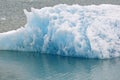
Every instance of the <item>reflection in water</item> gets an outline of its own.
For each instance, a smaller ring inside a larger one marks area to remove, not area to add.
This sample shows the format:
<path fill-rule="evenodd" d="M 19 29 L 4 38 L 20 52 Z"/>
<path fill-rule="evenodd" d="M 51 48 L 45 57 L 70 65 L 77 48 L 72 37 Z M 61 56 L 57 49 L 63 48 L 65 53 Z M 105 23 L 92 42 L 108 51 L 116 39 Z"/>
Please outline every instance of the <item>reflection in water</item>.
<path fill-rule="evenodd" d="M 37 53 L 19 52 L 1 51 L 0 52 L 0 80 L 118 80 L 119 78 L 120 72 L 119 68 L 120 64 L 120 58 L 104 60 L 90 59 L 83 59 L 77 58 L 67 57 L 52 55 L 43 54 Z"/>

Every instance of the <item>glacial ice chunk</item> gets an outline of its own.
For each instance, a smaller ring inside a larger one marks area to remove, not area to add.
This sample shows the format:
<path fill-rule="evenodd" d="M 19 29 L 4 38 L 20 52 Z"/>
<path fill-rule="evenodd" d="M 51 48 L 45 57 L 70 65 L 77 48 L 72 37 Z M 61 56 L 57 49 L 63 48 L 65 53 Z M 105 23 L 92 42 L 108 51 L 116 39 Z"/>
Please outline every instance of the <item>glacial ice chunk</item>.
<path fill-rule="evenodd" d="M 30 13 L 25 10 L 24 11 L 27 17 L 27 22 L 25 26 L 16 30 L 11 31 L 3 33 L 0 33 L 0 50 L 7 50 L 26 51 L 33 51 L 38 52 L 51 54 L 55 54 L 67 56 L 73 56 L 89 58 L 105 58 L 116 57 L 120 56 L 120 6 L 116 5 L 112 5 L 104 4 L 96 6 L 96 5 L 83 6 L 77 5 L 71 5 L 62 4 L 52 7 L 47 7 L 40 9 L 36 9 L 32 8 Z"/>

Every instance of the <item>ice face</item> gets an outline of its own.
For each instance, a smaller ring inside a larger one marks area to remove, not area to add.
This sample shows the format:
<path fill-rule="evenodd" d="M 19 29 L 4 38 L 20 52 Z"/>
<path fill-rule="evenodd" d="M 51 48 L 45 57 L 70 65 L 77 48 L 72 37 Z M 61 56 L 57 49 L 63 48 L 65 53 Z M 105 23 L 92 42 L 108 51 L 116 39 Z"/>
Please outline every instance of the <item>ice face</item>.
<path fill-rule="evenodd" d="M 23 27 L 17 30 L 15 30 L 3 33 L 0 33 L 0 50 L 7 50 L 28 51 L 32 51 L 51 54 L 55 54 L 67 56 L 73 56 L 89 58 L 105 58 L 116 57 L 120 56 L 120 6 L 114 5 L 109 5 L 105 4 L 96 6 L 96 5 L 85 6 L 73 5 L 70 6 L 65 4 L 61 4 L 53 7 L 47 7 L 40 9 L 31 9 L 31 12 L 27 12 L 25 9 L 24 11 L 27 17 L 27 24 Z"/>

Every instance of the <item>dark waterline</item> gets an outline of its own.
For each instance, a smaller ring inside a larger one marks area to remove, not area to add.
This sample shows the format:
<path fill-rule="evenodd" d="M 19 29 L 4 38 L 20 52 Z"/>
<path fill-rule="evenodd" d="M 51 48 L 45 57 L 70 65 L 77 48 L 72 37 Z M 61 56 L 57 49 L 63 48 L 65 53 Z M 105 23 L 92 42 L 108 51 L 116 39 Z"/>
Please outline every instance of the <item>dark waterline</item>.
<path fill-rule="evenodd" d="M 86 59 L 67 57 L 59 56 L 55 55 L 51 55 L 36 53 L 20 52 L 4 51 L 0 51 L 0 80 L 117 80 L 119 79 L 120 71 L 119 67 L 120 65 L 120 58 L 110 59 L 103 60 L 93 59 Z"/>

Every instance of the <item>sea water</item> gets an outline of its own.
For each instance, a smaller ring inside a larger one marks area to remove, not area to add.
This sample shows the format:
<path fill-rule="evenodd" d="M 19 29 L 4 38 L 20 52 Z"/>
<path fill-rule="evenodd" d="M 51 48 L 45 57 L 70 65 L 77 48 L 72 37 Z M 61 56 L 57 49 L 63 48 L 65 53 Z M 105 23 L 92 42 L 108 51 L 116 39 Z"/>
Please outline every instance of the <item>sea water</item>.
<path fill-rule="evenodd" d="M 108 59 L 103 60 L 95 59 L 84 59 L 72 57 L 67 57 L 54 55 L 50 55 L 38 53 L 22 52 L 4 51 L 0 51 L 0 80 L 118 80 L 120 75 L 120 68 L 119 70 L 120 62 L 120 58 Z"/>

